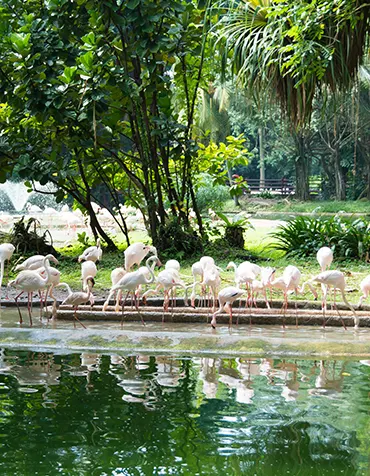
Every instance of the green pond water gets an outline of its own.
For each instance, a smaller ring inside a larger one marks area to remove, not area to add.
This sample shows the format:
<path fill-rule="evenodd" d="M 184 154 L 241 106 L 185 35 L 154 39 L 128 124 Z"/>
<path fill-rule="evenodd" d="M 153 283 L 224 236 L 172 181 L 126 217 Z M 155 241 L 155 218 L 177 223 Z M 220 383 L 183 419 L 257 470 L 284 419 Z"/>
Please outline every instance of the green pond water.
<path fill-rule="evenodd" d="M 289 475 L 368 475 L 370 470 L 370 361 L 320 360 L 167 356 L 37 352 L 28 350 L 2 349 L 0 353 L 0 475 L 88 474 L 93 475 Z"/>

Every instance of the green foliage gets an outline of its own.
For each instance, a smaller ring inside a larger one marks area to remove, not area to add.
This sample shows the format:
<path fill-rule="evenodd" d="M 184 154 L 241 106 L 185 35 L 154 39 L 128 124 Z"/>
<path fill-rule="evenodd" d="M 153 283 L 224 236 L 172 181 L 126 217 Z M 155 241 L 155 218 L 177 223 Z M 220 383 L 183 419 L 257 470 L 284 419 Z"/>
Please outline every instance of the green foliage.
<path fill-rule="evenodd" d="M 348 88 L 356 74 L 361 60 L 365 53 L 366 33 L 369 15 L 369 5 L 365 2 L 354 0 L 319 0 L 312 2 L 288 0 L 277 1 L 267 0 L 243 0 L 237 2 L 233 1 L 227 2 L 219 23 L 219 31 L 221 39 L 218 44 L 225 55 L 229 57 L 233 70 L 237 73 L 239 80 L 250 93 L 252 97 L 261 97 L 266 89 L 273 101 L 277 97 L 293 123 L 301 126 L 308 123 L 313 109 L 312 102 L 316 91 L 328 86 L 334 91 Z M 228 65 L 225 57 L 223 64 Z"/>
<path fill-rule="evenodd" d="M 248 218 L 238 216 L 234 216 L 232 220 L 229 220 L 225 214 L 218 212 L 219 218 L 224 222 L 225 234 L 225 240 L 232 246 L 239 248 L 244 248 L 244 238 L 243 233 L 249 228 L 253 228 Z"/>
<path fill-rule="evenodd" d="M 3 181 L 9 171 L 15 170 L 22 179 L 36 180 L 43 184 L 50 181 L 56 185 L 58 201 L 69 195 L 92 215 L 90 201 L 99 202 L 94 193 L 102 184 L 114 207 L 119 208 L 122 192 L 134 206 L 142 210 L 154 244 L 160 246 L 158 239 L 159 224 L 164 225 L 169 218 L 164 202 L 171 203 L 170 213 L 186 225 L 188 221 L 187 211 L 191 207 L 196 208 L 195 198 L 191 193 L 197 147 L 193 132 L 193 127 L 199 88 L 203 85 L 208 22 L 207 6 L 194 1 L 166 0 L 157 3 L 150 0 L 132 0 L 128 2 L 93 2 L 87 0 L 39 3 L 16 0 L 11 4 L 3 3 L 0 15 L 6 22 L 0 32 L 0 68 L 4 79 L 0 93 L 0 99 L 5 105 L 0 106 L 0 174 Z M 109 236 L 91 219 L 92 226 L 108 242 Z M 117 214 L 111 215 L 125 234 L 124 223 Z M 18 10 L 23 12 L 17 16 L 12 13 Z"/>
<path fill-rule="evenodd" d="M 159 239 L 161 246 L 162 254 L 171 258 L 184 259 L 182 258 L 194 256 L 202 251 L 203 247 L 202 241 L 198 234 L 190 227 L 186 227 L 180 223 L 178 219 L 173 219 L 163 226 L 161 224 L 159 231 Z"/>
<path fill-rule="evenodd" d="M 283 251 L 288 255 L 305 256 L 314 255 L 321 246 L 329 246 L 333 251 L 336 257 L 359 259 L 368 259 L 370 250 L 370 222 L 360 219 L 353 220 L 343 218 L 338 215 L 328 219 L 321 217 L 317 218 L 305 217 L 301 216 L 290 220 L 286 225 L 281 225 L 276 232 L 270 234 L 277 242 L 271 245 L 274 248 Z"/>
<path fill-rule="evenodd" d="M 87 231 L 84 231 L 80 233 L 77 233 L 77 241 L 85 246 L 89 246 L 89 238 L 86 232 Z"/>
<path fill-rule="evenodd" d="M 202 185 L 198 189 L 196 195 L 197 202 L 200 212 L 205 213 L 210 207 L 214 210 L 220 209 L 230 196 L 229 193 L 228 187 L 224 185 L 213 185 L 210 177 L 206 175 L 202 177 Z"/>
<path fill-rule="evenodd" d="M 250 154 L 245 146 L 245 139 L 242 134 L 237 137 L 229 136 L 226 137 L 227 144 L 221 142 L 218 144 L 211 142 L 207 146 L 201 143 L 198 144 L 198 161 L 200 170 L 205 170 L 213 179 L 213 185 L 224 185 L 229 179 L 229 170 L 238 165 L 248 165 L 248 158 Z M 233 180 L 229 189 L 231 196 L 241 196 L 244 185 L 242 177 L 240 180 Z"/>
<path fill-rule="evenodd" d="M 41 234 L 40 223 L 34 218 L 30 218 L 26 222 L 24 216 L 16 222 L 8 233 L 4 234 L 0 234 L 1 241 L 6 241 L 13 244 L 19 253 L 42 254 L 44 255 L 51 254 L 58 256 L 57 252 L 54 248 L 51 233 L 47 230 Z"/>

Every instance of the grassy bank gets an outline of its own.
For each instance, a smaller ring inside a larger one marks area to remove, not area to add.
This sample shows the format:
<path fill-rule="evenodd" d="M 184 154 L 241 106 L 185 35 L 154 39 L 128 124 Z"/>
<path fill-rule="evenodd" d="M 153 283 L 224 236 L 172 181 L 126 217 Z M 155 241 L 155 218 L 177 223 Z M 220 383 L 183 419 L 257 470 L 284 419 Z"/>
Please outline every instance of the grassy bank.
<path fill-rule="evenodd" d="M 241 210 L 251 212 L 266 212 L 271 213 L 275 212 L 284 213 L 327 213 L 334 214 L 340 212 L 352 214 L 370 215 L 370 203 L 368 200 L 352 201 L 337 201 L 333 200 L 329 201 L 314 201 L 302 202 L 291 199 L 264 199 L 256 197 L 251 197 L 253 198 L 241 200 Z M 230 200 L 225 203 L 224 211 L 229 212 L 234 212 L 239 210 L 235 206 L 233 201 Z"/>
<path fill-rule="evenodd" d="M 229 261 L 235 261 L 236 265 L 245 260 L 250 259 L 263 266 L 271 266 L 276 268 L 276 276 L 280 276 L 285 267 L 289 264 L 294 264 L 302 271 L 302 283 L 306 280 L 319 273 L 319 267 L 315 258 L 302 259 L 296 258 L 287 258 L 277 251 L 270 248 L 271 239 L 268 235 L 256 232 L 255 234 L 251 231 L 246 234 L 247 239 L 245 252 L 237 251 L 227 247 L 221 250 L 213 248 L 206 250 L 205 254 L 213 256 L 216 262 L 224 271 L 221 272 L 222 286 L 234 285 L 234 274 L 232 270 L 226 272 L 226 267 Z M 357 303 L 361 294 L 359 284 L 364 277 L 369 274 L 369 266 L 366 262 L 354 261 L 335 261 L 331 269 L 339 269 L 346 274 L 348 298 L 350 302 Z M 67 282 L 74 288 L 80 288 L 80 267 L 76 259 L 83 250 L 83 246 L 75 246 L 68 249 L 61 249 L 62 256 L 58 268 L 62 273 L 62 280 Z M 96 280 L 96 290 L 101 292 L 110 288 L 110 273 L 115 267 L 122 266 L 124 261 L 123 246 L 117 253 L 104 253 L 102 261 L 98 265 L 98 274 Z M 191 265 L 203 255 L 201 253 L 198 257 L 190 259 L 180 259 L 181 267 L 181 275 L 186 283 L 192 283 Z M 282 293 L 278 291 L 274 292 L 276 299 L 281 299 Z M 167 256 L 159 256 L 163 263 L 171 257 Z M 310 294 L 298 298 L 303 299 L 310 298 Z"/>

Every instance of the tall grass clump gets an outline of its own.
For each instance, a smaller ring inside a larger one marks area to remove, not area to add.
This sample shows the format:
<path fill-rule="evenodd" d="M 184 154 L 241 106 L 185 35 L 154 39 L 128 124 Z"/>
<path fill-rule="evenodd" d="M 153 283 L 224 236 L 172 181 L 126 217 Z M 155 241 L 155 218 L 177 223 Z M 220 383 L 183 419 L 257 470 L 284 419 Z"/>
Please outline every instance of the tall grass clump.
<path fill-rule="evenodd" d="M 288 255 L 292 255 L 303 257 L 314 255 L 320 247 L 327 246 L 331 248 L 337 258 L 347 258 L 368 260 L 370 249 L 370 222 L 363 219 L 350 220 L 337 215 L 331 218 L 319 217 L 307 217 L 301 216 L 290 220 L 284 225 L 279 226 L 276 231 L 270 234 L 277 242 L 270 245 L 276 249 L 283 251 Z"/>

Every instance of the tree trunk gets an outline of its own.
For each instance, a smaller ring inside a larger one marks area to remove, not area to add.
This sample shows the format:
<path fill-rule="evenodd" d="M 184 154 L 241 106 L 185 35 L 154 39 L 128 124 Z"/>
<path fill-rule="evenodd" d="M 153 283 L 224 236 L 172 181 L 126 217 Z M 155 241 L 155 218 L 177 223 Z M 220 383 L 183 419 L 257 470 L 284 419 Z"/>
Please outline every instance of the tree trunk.
<path fill-rule="evenodd" d="M 309 188 L 309 164 L 307 156 L 306 149 L 305 138 L 303 133 L 298 133 L 296 139 L 297 148 L 298 156 L 295 162 L 296 182 L 296 186 L 295 195 L 298 200 L 306 201 L 310 199 Z"/>
<path fill-rule="evenodd" d="M 117 247 L 113 241 L 105 232 L 101 226 L 93 209 L 90 202 L 88 202 L 84 204 L 84 205 L 87 210 L 89 214 L 90 220 L 90 226 L 93 234 L 95 238 L 95 241 L 98 237 L 99 234 L 107 244 L 108 246 L 108 250 L 113 251 L 117 251 Z"/>
<path fill-rule="evenodd" d="M 229 167 L 228 161 L 226 161 L 226 165 L 227 171 L 228 176 L 230 185 L 231 186 L 233 182 L 231 170 Z M 238 206 L 239 208 L 240 204 L 239 201 L 238 196 L 234 195 L 233 198 L 235 206 Z"/>
<path fill-rule="evenodd" d="M 260 185 L 259 183 L 260 190 L 264 190 L 265 188 L 265 172 L 264 151 L 264 128 L 260 127 L 258 128 L 259 144 L 259 158 L 260 178 Z"/>
<path fill-rule="evenodd" d="M 340 163 L 340 155 L 338 150 L 336 149 L 332 155 L 334 168 L 335 179 L 335 183 L 336 199 L 342 201 L 346 200 L 346 188 L 345 175 L 342 167 Z"/>

